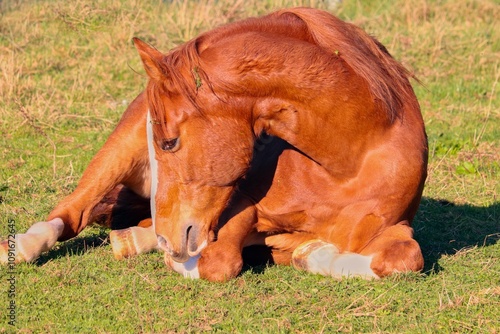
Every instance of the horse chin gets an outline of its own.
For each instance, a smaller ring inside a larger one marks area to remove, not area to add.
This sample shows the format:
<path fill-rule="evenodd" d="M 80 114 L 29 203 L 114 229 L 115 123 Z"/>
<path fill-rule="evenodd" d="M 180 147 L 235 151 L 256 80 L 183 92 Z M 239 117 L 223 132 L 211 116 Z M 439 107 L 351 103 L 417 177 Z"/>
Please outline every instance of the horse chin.
<path fill-rule="evenodd" d="M 178 263 L 182 263 L 187 262 L 190 258 L 191 257 L 187 251 L 185 251 L 177 252 L 169 248 L 168 249 L 164 249 L 166 255 L 167 255 L 174 261 Z"/>

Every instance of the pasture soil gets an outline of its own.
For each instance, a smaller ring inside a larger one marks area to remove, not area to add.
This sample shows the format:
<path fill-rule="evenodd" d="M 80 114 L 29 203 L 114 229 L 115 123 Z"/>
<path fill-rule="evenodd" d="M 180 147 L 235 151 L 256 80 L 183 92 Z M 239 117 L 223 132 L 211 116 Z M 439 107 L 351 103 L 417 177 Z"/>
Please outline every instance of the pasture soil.
<path fill-rule="evenodd" d="M 421 244 L 427 264 L 424 273 L 401 275 L 375 281 L 352 279 L 339 280 L 300 272 L 288 267 L 246 267 L 241 276 L 225 284 L 187 280 L 165 269 L 161 254 L 153 253 L 122 261 L 114 261 L 105 229 L 89 228 L 79 238 L 58 245 L 34 263 L 16 265 L 13 274 L 0 267 L 0 332 L 41 333 L 163 333 L 206 332 L 303 333 L 315 332 L 452 333 L 500 333 L 500 120 L 499 81 L 500 71 L 500 4 L 495 0 L 415 0 L 377 1 L 345 0 L 337 7 L 334 1 L 251 0 L 147 1 L 0 0 L 0 236 L 7 237 L 9 225 L 21 233 L 36 221 L 43 220 L 55 203 L 73 190 L 90 159 L 102 145 L 130 101 L 145 87 L 146 78 L 131 40 L 135 35 L 165 51 L 215 26 L 284 7 L 309 6 L 326 9 L 358 25 L 381 40 L 396 58 L 413 70 L 423 85 L 413 82 L 427 126 L 430 148 L 429 175 L 421 208 L 414 222 L 416 237 Z"/>

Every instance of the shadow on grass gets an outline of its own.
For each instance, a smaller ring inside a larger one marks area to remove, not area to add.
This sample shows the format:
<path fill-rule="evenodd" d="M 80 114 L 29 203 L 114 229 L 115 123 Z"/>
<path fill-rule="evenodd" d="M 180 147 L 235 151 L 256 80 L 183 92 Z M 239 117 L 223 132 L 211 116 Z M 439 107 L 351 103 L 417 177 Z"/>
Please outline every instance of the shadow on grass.
<path fill-rule="evenodd" d="M 109 241 L 108 235 L 110 231 L 104 228 L 95 227 L 88 230 L 89 235 L 82 236 L 63 242 L 57 244 L 57 246 L 48 252 L 43 254 L 36 260 L 35 264 L 40 266 L 43 265 L 49 261 L 63 257 L 65 257 L 69 254 L 71 256 L 81 256 L 91 249 L 107 245 Z"/>
<path fill-rule="evenodd" d="M 424 273 L 433 273 L 441 271 L 438 261 L 443 255 L 452 255 L 465 248 L 478 247 L 485 247 L 497 243 L 500 238 L 500 203 L 498 202 L 488 207 L 478 207 L 470 205 L 459 205 L 443 200 L 439 200 L 428 198 L 423 198 L 418 212 L 413 224 L 415 231 L 415 238 L 421 246 L 425 261 Z"/>

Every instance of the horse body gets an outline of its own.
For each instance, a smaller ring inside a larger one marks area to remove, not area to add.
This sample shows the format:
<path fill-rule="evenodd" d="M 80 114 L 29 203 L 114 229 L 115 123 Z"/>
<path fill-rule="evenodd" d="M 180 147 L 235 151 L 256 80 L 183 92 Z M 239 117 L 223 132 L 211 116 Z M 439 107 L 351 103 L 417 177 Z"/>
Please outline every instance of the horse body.
<path fill-rule="evenodd" d="M 410 154 L 397 156 L 397 152 L 405 152 L 399 147 L 394 147 L 393 141 L 399 144 L 401 140 L 394 140 L 385 145 L 366 154 L 355 176 L 350 174 L 340 179 L 337 172 L 334 176 L 322 166 L 300 151 L 285 143 L 273 143 L 279 139 L 274 138 L 272 144 L 267 145 L 264 152 L 258 152 L 254 159 L 270 160 L 249 173 L 237 190 L 255 203 L 256 217 L 254 228 L 264 236 L 262 243 L 272 248 L 274 262 L 288 264 L 292 261 L 292 253 L 296 248 L 307 240 L 320 239 L 335 245 L 340 253 L 347 252 L 363 254 L 374 254 L 373 247 L 367 247 L 382 234 L 390 227 L 396 225 L 411 236 L 409 224 L 416 212 L 425 174 L 418 165 L 423 165 L 423 156 L 414 156 Z M 398 269 L 391 266 L 382 268 L 376 272 L 376 276 L 384 276 L 394 271 L 419 270 L 422 263 L 420 258 L 415 263 L 403 262 L 398 263 Z M 399 136 L 408 129 L 391 129 Z M 389 242 L 383 246 L 399 251 Z M 413 251 L 419 252 L 418 246 Z M 400 123 L 394 127 L 401 127 Z"/>
<path fill-rule="evenodd" d="M 134 240 L 147 239 L 147 248 L 154 248 L 153 235 L 158 235 L 158 247 L 166 252 L 166 263 L 179 271 L 213 280 L 225 280 L 238 274 L 242 266 L 241 254 L 243 247 L 262 243 L 272 249 L 275 263 L 292 263 L 298 268 L 330 275 L 358 275 L 380 277 L 399 271 L 420 270 L 423 264 L 420 248 L 412 237 L 411 222 L 418 207 L 426 175 L 427 143 L 419 106 L 408 79 L 409 73 L 389 55 L 383 46 L 358 28 L 323 12 L 310 9 L 291 9 L 221 27 L 200 36 L 166 55 L 135 39 L 136 45 L 150 80 L 145 92 L 133 104 L 110 139 L 89 166 L 89 170 L 108 168 L 99 184 L 91 180 L 91 171 L 85 173 L 77 189 L 49 215 L 49 219 L 61 219 L 65 230 L 57 237 L 61 240 L 76 235 L 87 223 L 100 200 L 121 183 L 145 199 L 151 195 L 153 227 L 149 218 L 142 225 L 151 227 L 126 234 Z M 196 270 L 186 270 L 182 263 L 196 264 Z M 264 144 L 258 141 L 268 135 Z"/>
<path fill-rule="evenodd" d="M 194 107 L 181 122 L 170 121 L 168 108 L 151 108 L 155 117 L 174 128 L 189 129 L 193 118 L 198 121 L 198 106 L 205 118 L 195 125 L 197 129 L 209 127 L 212 132 L 193 138 L 193 145 L 212 141 L 203 156 L 169 154 L 157 150 L 156 155 L 176 163 L 175 168 L 192 173 L 197 179 L 212 183 L 210 188 L 176 181 L 163 185 L 197 198 L 193 207 L 177 211 L 189 213 L 158 233 L 167 241 L 165 247 L 175 261 L 184 262 L 188 257 L 199 254 L 201 241 L 210 240 L 209 232 L 214 229 L 221 211 L 227 204 L 235 182 L 246 173 L 254 138 L 264 132 L 284 140 L 296 149 L 285 149 L 277 160 L 277 166 L 267 193 L 253 205 L 254 214 L 246 218 L 254 221 L 243 223 L 236 213 L 237 226 L 245 226 L 236 244 L 243 245 L 242 239 L 250 225 L 258 232 L 267 232 L 266 244 L 277 250 L 292 250 L 306 239 L 318 238 L 336 246 L 339 252 L 365 253 L 372 255 L 379 252 L 378 243 L 387 244 L 384 249 L 401 244 L 404 252 L 412 254 L 412 261 L 380 266 L 375 275 L 382 276 L 396 270 L 419 270 L 422 265 L 420 250 L 411 237 L 412 231 L 409 226 L 419 202 L 426 173 L 426 138 L 419 107 L 407 78 L 408 73 L 374 40 L 354 27 L 323 13 L 302 9 L 279 13 L 238 26 L 229 26 L 208 34 L 183 47 L 182 51 L 196 61 L 183 63 L 179 69 L 164 62 L 166 79 L 173 71 L 188 73 L 186 67 L 196 67 L 204 84 L 194 92 L 180 94 L 192 97 Z M 205 171 L 200 166 L 192 170 L 191 164 L 224 165 L 225 171 Z M 145 64 L 153 63 L 146 47 L 139 45 Z M 166 138 L 170 136 L 164 127 L 157 127 L 156 137 Z M 157 80 L 151 74 L 150 90 L 158 90 Z M 171 87 L 156 95 L 167 95 L 176 89 Z M 385 231 L 395 225 L 396 238 Z M 242 189 L 241 193 L 249 198 L 256 197 Z M 196 152 L 185 143 L 185 152 Z M 228 148 L 227 143 L 240 145 L 235 149 Z M 171 196 L 170 202 L 178 201 L 179 196 Z M 168 162 L 164 170 L 173 168 Z M 237 246 L 233 257 L 241 251 Z M 170 211 L 165 219 L 173 218 Z M 407 238 L 401 243 L 400 234 Z M 224 182 L 215 179 L 225 176 Z M 211 213 L 204 209 L 209 205 Z"/>
<path fill-rule="evenodd" d="M 310 235 L 311 239 L 318 238 L 334 244 L 342 251 L 361 253 L 372 239 L 389 227 L 400 222 L 409 225 L 415 215 L 419 199 L 414 195 L 421 193 L 423 181 L 422 171 L 405 162 L 419 157 L 401 156 L 399 161 L 395 162 L 395 148 L 385 146 L 367 154 L 356 175 L 340 179 L 337 174 L 333 176 L 319 164 L 295 149 L 289 148 L 281 154 L 269 189 L 256 204 L 259 220 L 256 225 L 256 230 L 273 234 L 274 242 L 286 245 L 288 249 L 293 249 L 293 236 L 287 240 L 288 234 L 300 231 Z M 284 232 L 284 240 L 279 240 L 277 235 Z M 270 240 L 269 246 L 277 248 Z M 407 179 L 400 179 L 404 174 Z"/>

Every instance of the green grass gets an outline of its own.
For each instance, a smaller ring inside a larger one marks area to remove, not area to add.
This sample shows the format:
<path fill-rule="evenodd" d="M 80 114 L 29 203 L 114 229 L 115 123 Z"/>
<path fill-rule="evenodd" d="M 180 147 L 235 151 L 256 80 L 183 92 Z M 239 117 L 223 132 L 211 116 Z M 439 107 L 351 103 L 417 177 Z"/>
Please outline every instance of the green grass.
<path fill-rule="evenodd" d="M 286 333 L 291 332 L 500 333 L 500 185 L 500 106 L 498 82 L 500 74 L 500 7 L 495 0 L 445 0 L 375 1 L 346 0 L 333 12 L 361 26 L 382 41 L 396 58 L 412 69 L 424 84 L 414 86 L 421 104 L 430 142 L 429 175 L 422 204 L 414 225 L 426 262 L 425 272 L 392 277 L 377 281 L 337 280 L 296 271 L 288 267 L 247 267 L 240 277 L 223 284 L 187 280 L 166 270 L 160 254 L 154 253 L 122 261 L 114 261 L 105 229 L 91 228 L 75 239 L 58 245 L 35 263 L 16 265 L 16 328 L 8 325 L 7 271 L 0 268 L 0 332 L 38 333 L 191 332 L 216 331 L 223 332 Z M 59 0 L 19 1 L 0 2 L 0 235 L 6 236 L 8 220 L 13 218 L 20 233 L 33 223 L 43 219 L 59 200 L 73 190 L 90 159 L 104 142 L 129 102 L 142 90 L 146 82 L 138 56 L 130 40 L 136 35 L 165 51 L 217 25 L 268 12 L 275 8 L 300 5 L 328 8 L 322 1 L 275 0 L 257 1 L 202 0 L 198 1 L 65 1 Z"/>

